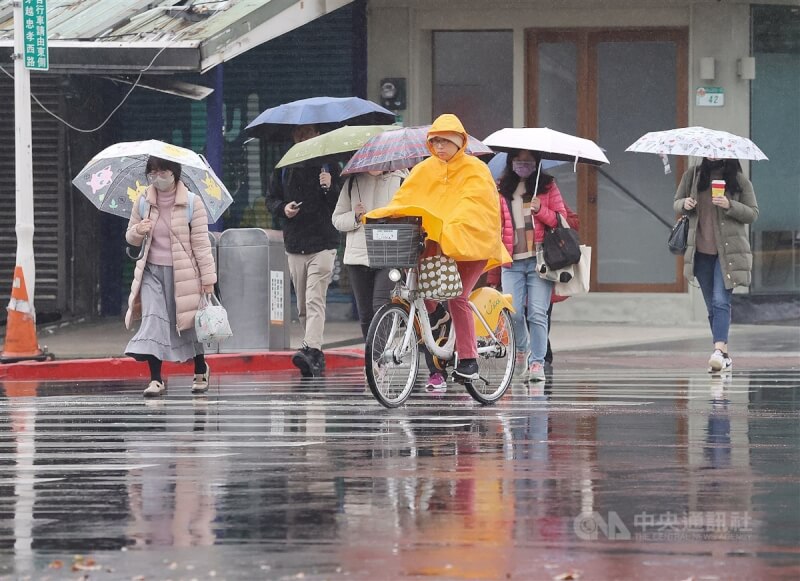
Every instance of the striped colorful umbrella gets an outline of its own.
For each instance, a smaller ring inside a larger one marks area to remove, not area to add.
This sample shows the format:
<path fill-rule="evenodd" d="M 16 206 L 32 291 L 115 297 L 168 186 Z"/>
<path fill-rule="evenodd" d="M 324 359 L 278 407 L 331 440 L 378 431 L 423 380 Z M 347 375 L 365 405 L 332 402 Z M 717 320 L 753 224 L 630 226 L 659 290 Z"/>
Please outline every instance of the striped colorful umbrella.
<path fill-rule="evenodd" d="M 342 175 L 372 171 L 388 171 L 412 167 L 432 154 L 427 147 L 427 135 L 430 125 L 410 127 L 384 132 L 371 138 L 356 152 L 342 171 Z M 476 156 L 489 155 L 495 155 L 492 150 L 474 137 L 469 136 L 466 150 L 468 154 Z"/>

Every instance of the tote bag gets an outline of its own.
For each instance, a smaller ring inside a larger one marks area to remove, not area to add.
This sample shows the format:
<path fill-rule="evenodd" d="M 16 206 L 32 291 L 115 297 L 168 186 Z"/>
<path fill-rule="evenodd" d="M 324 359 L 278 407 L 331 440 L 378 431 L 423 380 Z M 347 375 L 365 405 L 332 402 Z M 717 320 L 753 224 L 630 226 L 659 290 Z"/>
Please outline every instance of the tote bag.
<path fill-rule="evenodd" d="M 592 247 L 585 245 L 580 245 L 581 259 L 573 266 L 573 277 L 567 282 L 556 282 L 554 286 L 554 291 L 557 295 L 566 296 L 572 296 L 589 292 L 591 268 L 591 261 Z"/>
<path fill-rule="evenodd" d="M 459 296 L 464 292 L 456 261 L 451 257 L 440 255 L 436 255 L 421 259 L 419 265 L 418 292 L 421 297 L 432 299 L 449 299 Z"/>
<path fill-rule="evenodd" d="M 222 340 L 232 336 L 232 331 L 228 319 L 227 312 L 213 293 L 210 293 L 202 296 L 200 306 L 195 315 L 195 328 L 198 342 L 203 343 Z"/>

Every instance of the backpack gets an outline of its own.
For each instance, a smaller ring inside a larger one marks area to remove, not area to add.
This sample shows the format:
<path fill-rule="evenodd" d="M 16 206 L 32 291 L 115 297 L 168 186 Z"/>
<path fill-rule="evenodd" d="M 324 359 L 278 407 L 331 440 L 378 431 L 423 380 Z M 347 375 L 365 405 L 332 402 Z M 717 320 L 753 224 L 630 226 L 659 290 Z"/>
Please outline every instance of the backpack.
<path fill-rule="evenodd" d="M 187 191 L 188 196 L 187 213 L 187 221 L 190 228 L 193 215 L 193 208 L 195 195 L 192 191 Z M 150 206 L 143 194 L 139 199 L 138 206 L 140 218 L 144 218 L 146 214 L 149 214 Z"/>

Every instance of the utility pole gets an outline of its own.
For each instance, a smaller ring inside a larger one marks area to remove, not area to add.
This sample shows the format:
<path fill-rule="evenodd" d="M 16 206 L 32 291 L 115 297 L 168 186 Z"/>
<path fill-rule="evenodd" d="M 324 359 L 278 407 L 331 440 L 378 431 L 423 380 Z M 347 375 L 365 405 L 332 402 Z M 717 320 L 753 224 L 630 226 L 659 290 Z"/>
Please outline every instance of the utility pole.
<path fill-rule="evenodd" d="M 15 122 L 15 194 L 17 250 L 10 302 L 7 308 L 8 313 L 4 348 L 0 356 L 0 362 L 4 363 L 30 359 L 41 360 L 49 358 L 36 339 L 34 297 L 36 275 L 33 245 L 34 227 L 31 102 L 30 79 L 29 68 L 47 70 L 49 66 L 47 37 L 46 0 L 13 0 L 14 36 L 14 100 Z"/>
<path fill-rule="evenodd" d="M 34 223 L 31 114 L 30 73 L 25 65 L 24 26 L 23 0 L 15 0 L 13 9 L 14 13 L 14 70 L 15 154 L 16 231 L 17 241 L 16 265 L 22 267 L 31 310 L 34 314 L 35 266 L 33 247 Z"/>

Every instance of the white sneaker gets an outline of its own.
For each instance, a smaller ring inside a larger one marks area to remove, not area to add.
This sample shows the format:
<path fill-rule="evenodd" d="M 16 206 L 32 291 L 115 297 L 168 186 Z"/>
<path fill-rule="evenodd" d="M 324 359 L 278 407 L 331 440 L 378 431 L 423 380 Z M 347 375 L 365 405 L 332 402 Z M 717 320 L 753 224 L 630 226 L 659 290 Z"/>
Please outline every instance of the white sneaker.
<path fill-rule="evenodd" d="M 152 380 L 142 394 L 146 397 L 154 397 L 163 395 L 166 391 L 166 387 L 165 383 L 156 380 Z"/>
<path fill-rule="evenodd" d="M 206 369 L 205 373 L 201 374 L 194 374 L 191 390 L 192 393 L 202 393 L 208 390 L 209 385 L 210 371 L 210 367 L 206 362 Z"/>
<path fill-rule="evenodd" d="M 522 352 L 518 350 L 515 354 L 515 360 L 514 375 L 527 379 L 528 373 L 528 352 L 526 351 Z"/>
<path fill-rule="evenodd" d="M 716 349 L 711 356 L 708 363 L 708 373 L 717 373 L 730 370 L 732 367 L 732 360 L 729 356 L 718 349 Z"/>
<path fill-rule="evenodd" d="M 528 371 L 529 373 L 529 382 L 542 382 L 546 380 L 545 372 L 542 364 L 537 362 L 531 364 Z"/>

